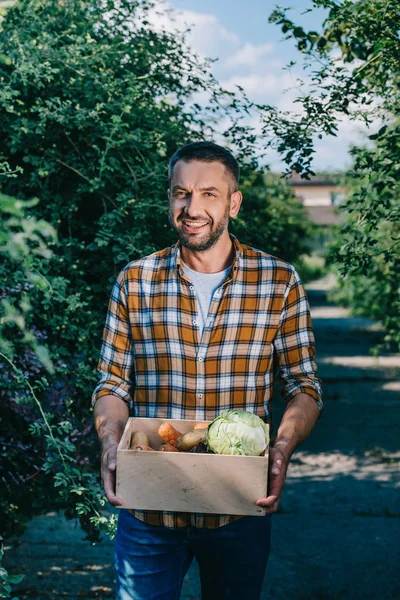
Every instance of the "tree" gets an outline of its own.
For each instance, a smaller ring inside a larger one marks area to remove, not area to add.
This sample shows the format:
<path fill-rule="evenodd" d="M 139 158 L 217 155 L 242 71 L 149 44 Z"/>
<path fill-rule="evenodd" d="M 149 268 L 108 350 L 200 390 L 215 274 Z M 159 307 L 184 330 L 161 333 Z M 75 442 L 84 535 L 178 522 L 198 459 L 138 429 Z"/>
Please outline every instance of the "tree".
<path fill-rule="evenodd" d="M 296 198 L 293 191 L 284 179 L 267 171 L 257 170 L 252 170 L 244 174 L 241 189 L 244 196 L 244 201 L 237 220 L 232 223 L 231 230 L 243 242 L 285 259 L 295 264 L 302 275 L 302 256 L 309 250 L 311 238 L 316 230 L 313 224 L 307 219 L 304 207 Z"/>
<path fill-rule="evenodd" d="M 78 515 L 89 534 L 94 536 L 93 521 L 111 529 L 113 524 L 100 514 L 103 501 L 98 480 L 98 444 L 92 425 L 90 398 L 97 379 L 96 366 L 110 289 L 117 273 L 127 262 L 175 242 L 167 222 L 166 171 L 168 156 L 186 140 L 212 138 L 216 122 L 227 119 L 226 144 L 234 144 L 247 177 L 257 178 L 258 196 L 245 205 L 238 231 L 243 231 L 256 210 L 263 212 L 257 228 L 257 243 L 291 260 L 303 252 L 308 226 L 302 211 L 279 183 L 260 180 L 253 172 L 255 134 L 242 123 L 248 106 L 246 99 L 224 91 L 210 74 L 208 61 L 202 61 L 187 48 L 182 34 L 154 30 L 148 22 L 156 5 L 146 0 L 87 3 L 77 0 L 23 0 L 7 11 L 0 30 L 0 163 L 5 164 L 0 181 L 3 197 L 21 199 L 19 221 L 10 230 L 9 215 L 3 215 L 3 236 L 5 245 L 23 233 L 29 270 L 8 254 L 1 266 L 2 294 L 8 303 L 0 306 L 2 318 L 24 310 L 23 332 L 15 319 L 2 331 L 5 347 L 2 365 L 2 417 L 0 435 L 9 451 L 4 481 L 7 491 L 2 508 L 5 535 L 21 531 L 26 519 L 52 506 L 63 507 L 69 516 Z M 35 256 L 32 232 L 39 236 L 52 229 L 43 256 Z M 44 356 L 35 352 L 34 343 L 48 349 L 53 372 L 47 371 Z M 210 97 L 204 108 L 194 103 L 191 97 L 201 91 Z M 279 195 L 264 205 L 266 183 Z M 33 342 L 27 347 L 25 335 Z M 276 231 L 278 214 L 280 229 Z"/>
<path fill-rule="evenodd" d="M 400 4 L 395 0 L 371 0 L 355 1 L 313 0 L 314 7 L 324 7 L 328 12 L 321 32 L 306 31 L 290 20 L 287 9 L 275 9 L 270 20 L 280 25 L 287 37 L 294 39 L 304 59 L 304 67 L 309 75 L 309 83 L 297 100 L 302 106 L 304 114 L 295 116 L 272 114 L 272 118 L 265 121 L 265 131 L 272 130 L 279 133 L 288 166 L 309 177 L 311 169 L 315 138 L 325 135 L 335 135 L 342 117 L 362 120 L 368 125 L 380 123 L 379 131 L 370 135 L 364 147 L 352 148 L 354 162 L 350 172 L 351 188 L 347 201 L 341 206 L 347 218 L 332 252 L 332 258 L 336 263 L 342 278 L 340 282 L 342 293 L 358 313 L 374 317 L 384 325 L 387 331 L 386 342 L 400 346 L 400 240 L 399 236 L 400 198 L 400 137 L 400 94 L 399 90 L 400 62 L 400 40 L 398 35 L 400 24 Z"/>

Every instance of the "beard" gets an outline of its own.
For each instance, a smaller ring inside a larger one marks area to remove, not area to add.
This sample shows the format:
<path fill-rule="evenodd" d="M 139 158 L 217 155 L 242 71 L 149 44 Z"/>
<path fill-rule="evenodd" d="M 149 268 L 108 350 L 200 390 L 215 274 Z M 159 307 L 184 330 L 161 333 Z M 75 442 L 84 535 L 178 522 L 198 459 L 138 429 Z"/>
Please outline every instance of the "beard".
<path fill-rule="evenodd" d="M 178 224 L 174 223 L 170 210 L 168 214 L 169 222 L 172 228 L 178 236 L 182 246 L 192 251 L 199 252 L 205 251 L 213 247 L 227 228 L 229 223 L 230 211 L 230 201 L 229 201 L 223 216 L 216 224 L 211 220 L 209 232 L 204 234 L 200 239 L 194 238 L 192 241 L 190 234 L 185 233 L 182 229 L 182 225 L 179 223 L 188 216 L 182 215 L 177 218 Z"/>

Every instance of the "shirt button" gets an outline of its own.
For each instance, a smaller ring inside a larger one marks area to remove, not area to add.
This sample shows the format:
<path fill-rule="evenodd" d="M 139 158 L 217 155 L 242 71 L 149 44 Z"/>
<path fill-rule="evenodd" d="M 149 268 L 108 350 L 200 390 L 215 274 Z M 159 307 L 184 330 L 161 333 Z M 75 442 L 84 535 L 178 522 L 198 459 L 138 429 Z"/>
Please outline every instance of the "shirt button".
<path fill-rule="evenodd" d="M 205 357 L 201 356 L 199 358 L 198 356 L 198 361 L 201 362 L 205 359 L 203 358 Z"/>
<path fill-rule="evenodd" d="M 198 395 L 198 399 L 199 397 L 201 399 L 203 396 L 202 392 L 201 394 L 200 392 Z"/>
<path fill-rule="evenodd" d="M 195 320 L 193 320 L 192 323 L 195 327 L 197 325 L 197 321 Z"/>
<path fill-rule="evenodd" d="M 194 286 L 192 285 L 190 285 L 189 288 L 192 292 L 194 290 Z"/>

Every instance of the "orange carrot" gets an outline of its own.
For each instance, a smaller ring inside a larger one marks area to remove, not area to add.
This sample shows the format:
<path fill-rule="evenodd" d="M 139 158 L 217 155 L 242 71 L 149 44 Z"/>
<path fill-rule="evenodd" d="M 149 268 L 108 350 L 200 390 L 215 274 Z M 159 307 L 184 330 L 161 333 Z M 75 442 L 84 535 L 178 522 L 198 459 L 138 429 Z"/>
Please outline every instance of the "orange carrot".
<path fill-rule="evenodd" d="M 159 451 L 166 452 L 179 452 L 179 450 L 170 444 L 169 443 L 165 443 L 160 446 Z"/>
<path fill-rule="evenodd" d="M 181 435 L 181 433 L 176 430 L 171 424 L 167 423 L 163 423 L 160 427 L 158 431 L 158 433 L 163 440 L 173 446 L 175 446 L 176 441 Z"/>
<path fill-rule="evenodd" d="M 205 429 L 209 427 L 210 423 L 211 422 L 198 422 L 194 425 L 193 429 L 195 430 L 200 429 Z"/>

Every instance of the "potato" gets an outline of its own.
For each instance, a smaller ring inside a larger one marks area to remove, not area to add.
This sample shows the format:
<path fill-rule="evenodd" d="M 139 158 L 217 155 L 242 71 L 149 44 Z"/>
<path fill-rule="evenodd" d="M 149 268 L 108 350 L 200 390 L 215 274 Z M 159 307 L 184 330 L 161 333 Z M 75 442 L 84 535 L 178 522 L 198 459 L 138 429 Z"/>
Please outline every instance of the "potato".
<path fill-rule="evenodd" d="M 192 430 L 180 436 L 176 442 L 175 446 L 179 451 L 188 452 L 197 444 L 200 442 L 205 442 L 207 438 L 207 429 L 195 429 L 197 430 Z"/>
<path fill-rule="evenodd" d="M 140 431 L 133 434 L 130 443 L 130 449 L 136 449 L 137 446 L 150 446 L 149 439 L 146 433 Z"/>

